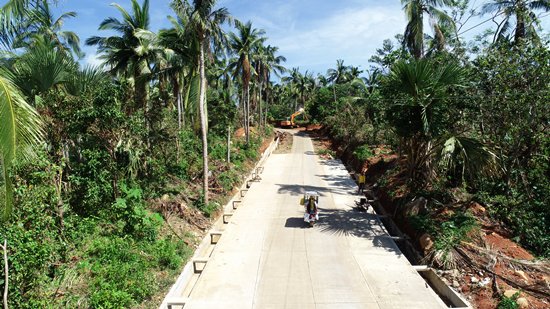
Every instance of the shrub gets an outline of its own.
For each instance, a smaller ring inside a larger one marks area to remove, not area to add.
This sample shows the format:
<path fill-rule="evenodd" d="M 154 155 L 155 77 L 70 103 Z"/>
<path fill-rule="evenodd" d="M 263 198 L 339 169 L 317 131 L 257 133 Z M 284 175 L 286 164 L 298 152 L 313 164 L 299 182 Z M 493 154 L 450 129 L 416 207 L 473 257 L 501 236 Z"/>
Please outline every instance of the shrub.
<path fill-rule="evenodd" d="M 156 239 L 159 229 L 162 223 L 162 217 L 157 213 L 151 213 L 150 211 L 146 210 L 143 204 L 141 195 L 142 193 L 141 189 L 137 188 L 132 188 L 128 189 L 124 184 L 121 188 L 125 196 L 116 199 L 116 201 L 113 206 L 115 220 L 116 219 L 124 222 L 123 227 L 123 233 L 131 235 L 137 239 L 142 239 L 151 241 Z"/>
<path fill-rule="evenodd" d="M 509 298 L 503 295 L 502 296 L 498 304 L 497 305 L 497 309 L 517 309 L 520 307 L 519 306 L 516 302 L 516 301 L 519 296 L 520 292 L 519 291 L 517 292 Z"/>
<path fill-rule="evenodd" d="M 353 153 L 358 160 L 363 161 L 364 161 L 374 156 L 374 154 L 368 145 L 364 145 L 359 147 L 353 152 Z"/>

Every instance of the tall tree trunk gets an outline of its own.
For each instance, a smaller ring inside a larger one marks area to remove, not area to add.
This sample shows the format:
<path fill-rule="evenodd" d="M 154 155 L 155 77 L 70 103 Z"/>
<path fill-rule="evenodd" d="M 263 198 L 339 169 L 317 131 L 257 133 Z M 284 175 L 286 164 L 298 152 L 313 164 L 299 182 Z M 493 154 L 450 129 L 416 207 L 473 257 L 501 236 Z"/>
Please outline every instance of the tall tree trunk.
<path fill-rule="evenodd" d="M 247 81 L 244 87 L 245 87 L 245 91 L 246 111 L 246 120 L 245 118 L 246 126 L 246 143 L 247 147 L 249 146 L 250 136 L 250 109 L 249 86 Z"/>
<path fill-rule="evenodd" d="M 525 38 L 526 34 L 525 23 L 525 13 L 526 9 L 522 7 L 521 7 L 517 9 L 516 14 L 516 19 L 517 19 L 515 32 L 514 37 L 515 41 L 514 42 L 515 44 L 519 44 L 521 40 Z"/>
<path fill-rule="evenodd" d="M 227 161 L 228 165 L 230 163 L 231 153 L 231 126 L 228 126 L 227 145 Z"/>
<path fill-rule="evenodd" d="M 178 129 L 181 130 L 182 128 L 182 119 L 181 92 L 178 78 L 177 76 L 174 80 L 173 87 L 173 95 L 176 99 L 176 102 L 178 114 Z"/>
<path fill-rule="evenodd" d="M 4 244 L 0 246 L 3 251 L 4 267 L 4 276 L 5 274 L 4 282 L 3 301 L 4 309 L 8 309 L 8 298 L 9 278 L 9 268 L 7 252 L 7 241 L 5 238 L 4 243 Z"/>
<path fill-rule="evenodd" d="M 262 124 L 262 88 L 263 84 L 260 80 L 259 87 L 259 95 L 258 100 L 259 112 L 259 116 L 258 121 L 261 128 Z"/>
<path fill-rule="evenodd" d="M 241 105 L 243 112 L 242 110 L 243 116 L 243 126 L 245 133 L 246 131 L 246 105 L 244 91 L 244 85 L 241 90 L 240 97 L 241 101 Z"/>
<path fill-rule="evenodd" d="M 264 126 L 267 126 L 267 121 L 268 109 L 271 97 L 271 92 L 269 86 L 269 81 L 266 85 L 266 103 L 264 111 Z"/>
<path fill-rule="evenodd" d="M 137 109 L 143 109 L 145 114 L 147 112 L 146 109 L 147 86 L 146 82 L 141 78 L 139 73 L 136 68 L 136 72 L 134 74 L 134 82 L 135 94 L 134 92 L 135 98 L 134 96 L 135 102 L 135 107 L 134 111 Z"/>
<path fill-rule="evenodd" d="M 205 44 L 204 39 L 199 42 L 200 55 L 199 58 L 200 84 L 199 103 L 199 109 L 201 129 L 202 138 L 203 154 L 203 195 L 204 193 L 203 201 L 206 206 L 209 202 L 208 181 L 208 152 L 207 131 L 207 127 L 206 92 L 207 82 L 205 74 L 204 45 Z"/>

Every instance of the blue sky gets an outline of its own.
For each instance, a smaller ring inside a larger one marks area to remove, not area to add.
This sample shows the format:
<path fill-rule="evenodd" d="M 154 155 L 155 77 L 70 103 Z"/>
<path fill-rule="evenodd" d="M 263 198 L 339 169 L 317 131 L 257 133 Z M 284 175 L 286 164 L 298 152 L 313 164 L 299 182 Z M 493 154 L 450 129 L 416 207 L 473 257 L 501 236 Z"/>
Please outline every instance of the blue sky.
<path fill-rule="evenodd" d="M 301 71 L 308 70 L 315 73 L 325 73 L 328 68 L 334 67 L 337 59 L 343 59 L 346 65 L 353 65 L 365 69 L 369 67 L 368 58 L 382 45 L 382 41 L 404 31 L 405 19 L 400 0 L 272 0 L 268 1 L 256 0 L 218 0 L 218 7 L 225 6 L 234 17 L 242 21 L 251 21 L 254 27 L 264 29 L 269 39 L 266 44 L 278 46 L 280 53 L 287 58 L 286 67 L 299 67 Z M 98 24 L 106 17 L 120 17 L 118 11 L 109 4 L 116 2 L 129 9 L 130 0 L 59 0 L 57 12 L 77 11 L 78 16 L 65 24 L 65 30 L 75 31 L 83 42 L 89 37 L 95 35 L 108 35 L 103 31 L 97 31 Z M 150 0 L 152 30 L 170 27 L 166 17 L 172 14 L 169 7 L 170 0 Z M 87 55 L 81 62 L 92 64 L 97 64 L 95 47 L 82 46 Z M 470 38 L 492 25 L 488 23 L 467 33 L 466 37 Z M 486 16 L 479 18 L 474 18 L 462 29 L 467 29 L 490 17 Z M 550 16 L 547 15 L 542 19 L 546 34 L 550 28 Z M 477 7 L 485 1 L 470 1 Z M 0 0 L 0 4 L 4 4 L 7 0 Z"/>

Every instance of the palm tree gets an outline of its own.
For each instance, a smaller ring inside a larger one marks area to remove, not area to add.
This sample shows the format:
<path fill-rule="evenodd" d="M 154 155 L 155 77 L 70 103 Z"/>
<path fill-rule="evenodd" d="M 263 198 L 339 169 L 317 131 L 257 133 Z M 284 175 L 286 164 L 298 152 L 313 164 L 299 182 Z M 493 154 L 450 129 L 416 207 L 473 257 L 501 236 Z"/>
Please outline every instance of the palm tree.
<path fill-rule="evenodd" d="M 439 23 L 454 24 L 451 18 L 443 11 L 438 8 L 440 7 L 453 5 L 453 0 L 401 0 L 406 16 L 408 22 L 404 33 L 405 45 L 413 56 L 417 59 L 421 58 L 424 54 L 424 33 L 423 29 L 424 21 L 424 14 L 427 14 L 432 25 L 435 38 L 439 49 L 442 50 L 444 46 L 444 39 L 442 31 L 440 29 Z"/>
<path fill-rule="evenodd" d="M 200 81 L 199 94 L 199 109 L 201 130 L 203 149 L 203 194 L 204 198 L 203 202 L 207 205 L 209 203 L 208 184 L 208 144 L 207 139 L 208 121 L 206 101 L 206 96 L 207 80 L 205 70 L 206 61 L 205 56 L 211 48 L 218 49 L 225 47 L 225 35 L 221 27 L 224 23 L 232 21 L 227 8 L 214 9 L 217 0 L 193 0 L 192 4 L 179 0 L 173 0 L 172 7 L 175 11 L 188 15 L 189 23 L 187 29 L 197 43 L 199 52 L 196 58 L 196 64 L 198 68 Z"/>
<path fill-rule="evenodd" d="M 270 92 L 271 81 L 270 83 L 271 72 L 273 72 L 276 76 L 280 77 L 282 73 L 286 72 L 286 68 L 281 64 L 287 60 L 284 56 L 277 56 L 278 47 L 272 46 L 271 45 L 265 46 L 261 45 L 260 52 L 261 56 L 257 62 L 257 69 L 260 87 L 260 101 L 262 96 L 262 87 L 264 83 L 266 86 L 266 105 L 265 109 L 264 126 L 267 122 L 267 118 L 268 106 L 270 96 Z M 260 108 L 260 121 L 261 119 L 261 110 Z"/>
<path fill-rule="evenodd" d="M 41 0 L 37 0 L 33 1 L 29 0 L 8 0 L 0 9 L 0 43 L 8 50 L 13 49 L 13 44 L 18 36 L 26 31 L 25 26 L 28 17 L 27 14 L 31 8 L 35 8 Z"/>
<path fill-rule="evenodd" d="M 3 220 L 7 219 L 11 213 L 13 205 L 13 189 L 10 177 L 10 170 L 16 157 L 27 158 L 32 154 L 32 147 L 40 142 L 43 137 L 42 122 L 38 114 L 26 101 L 24 96 L 17 88 L 12 81 L 13 74 L 3 69 L 0 69 L 0 185 L 0 199 L 2 216 Z"/>
<path fill-rule="evenodd" d="M 168 16 L 169 21 L 171 22 L 172 28 L 159 31 L 159 40 L 161 45 L 173 51 L 173 55 L 169 60 L 169 64 L 167 68 L 159 73 L 164 75 L 171 81 L 173 97 L 175 98 L 178 112 L 178 125 L 180 129 L 186 125 L 186 116 L 190 111 L 195 110 L 189 102 L 194 102 L 191 97 L 198 97 L 198 87 L 195 87 L 198 74 L 198 67 L 195 62 L 196 56 L 199 52 L 197 42 L 187 28 L 190 16 L 183 10 L 178 10 L 177 3 L 173 2 L 171 5 L 177 17 Z"/>
<path fill-rule="evenodd" d="M 536 10 L 541 10 L 546 12 L 550 11 L 550 1 L 546 0 L 493 0 L 483 5 L 482 10 L 482 14 L 493 12 L 497 12 L 504 15 L 504 20 L 499 24 L 495 34 L 495 41 L 499 39 L 507 39 L 510 35 L 509 31 L 513 31 L 514 35 L 514 41 L 516 44 L 528 37 L 538 40 L 538 37 L 535 26 L 537 22 L 537 18 L 534 12 Z M 510 29 L 511 25 L 510 25 L 512 17 L 515 17 L 516 25 L 514 29 Z"/>
<path fill-rule="evenodd" d="M 453 136 L 451 132 L 442 131 L 440 118 L 444 118 L 447 111 L 445 104 L 447 100 L 450 89 L 463 85 L 465 73 L 459 65 L 453 62 L 439 63 L 433 60 L 423 59 L 418 60 L 414 59 L 409 62 L 399 61 L 393 67 L 387 79 L 390 91 L 403 95 L 392 108 L 395 112 L 390 119 L 401 139 L 401 148 L 405 153 L 405 164 L 409 179 L 413 181 L 414 186 L 421 187 L 434 176 L 435 170 L 434 160 L 438 157 L 449 167 L 454 164 L 449 160 L 461 157 L 464 167 L 470 174 L 479 173 L 493 174 L 497 172 L 496 156 L 482 144 L 474 140 L 458 136 Z"/>
<path fill-rule="evenodd" d="M 29 48 L 26 53 L 14 58 L 14 64 L 8 68 L 12 73 L 12 80 L 28 99 L 34 101 L 35 97 L 44 93 L 52 89 L 63 89 L 71 80 L 77 71 L 77 65 L 68 53 L 58 52 L 52 44 L 43 37 L 36 37 L 32 47 Z"/>
<path fill-rule="evenodd" d="M 348 81 L 352 81 L 357 78 L 359 78 L 359 75 L 364 72 L 358 68 L 360 67 L 357 67 L 351 66 L 349 70 L 347 79 Z"/>
<path fill-rule="evenodd" d="M 332 83 L 333 88 L 334 100 L 335 104 L 337 101 L 335 87 L 336 84 L 340 84 L 345 82 L 347 72 L 350 68 L 344 65 L 344 60 L 338 59 L 337 64 L 335 69 L 331 69 L 333 68 L 327 70 L 327 81 Z"/>
<path fill-rule="evenodd" d="M 121 34 L 118 36 L 102 37 L 94 36 L 86 40 L 86 45 L 97 45 L 99 51 L 102 55 L 100 56 L 110 68 L 111 73 L 133 78 L 134 86 L 134 95 L 137 107 L 143 108 L 146 106 L 147 90 L 147 81 L 144 76 L 151 73 L 150 63 L 156 52 L 155 48 L 151 45 L 154 41 L 152 34 L 144 35 L 149 27 L 149 0 L 144 0 L 141 6 L 136 0 L 131 0 L 132 4 L 132 15 L 117 3 L 112 4 L 121 14 L 123 18 L 122 21 L 114 17 L 110 17 L 104 20 L 99 26 L 99 30 L 110 30 Z"/>
<path fill-rule="evenodd" d="M 241 95 L 244 114 L 244 120 L 246 136 L 246 143 L 249 144 L 250 124 L 250 113 L 249 84 L 251 80 L 253 67 L 251 65 L 251 61 L 253 57 L 252 52 L 256 50 L 258 45 L 263 43 L 267 39 L 263 36 L 266 31 L 253 28 L 250 21 L 245 24 L 237 21 L 236 26 L 238 33 L 230 33 L 229 37 L 231 50 L 235 53 L 238 58 L 238 62 L 233 62 L 230 66 L 236 74 L 234 75 L 240 74 L 242 82 L 242 95 Z"/>
<path fill-rule="evenodd" d="M 78 35 L 74 32 L 61 30 L 64 22 L 69 18 L 73 18 L 77 16 L 77 12 L 67 12 L 62 14 L 57 18 L 54 17 L 48 0 L 42 0 L 37 3 L 35 8 L 27 11 L 28 18 L 22 27 L 26 30 L 18 36 L 14 45 L 15 48 L 32 46 L 33 42 L 39 37 L 44 37 L 45 41 L 50 41 L 60 51 L 72 51 L 79 59 L 84 55 L 79 47 L 80 41 Z"/>

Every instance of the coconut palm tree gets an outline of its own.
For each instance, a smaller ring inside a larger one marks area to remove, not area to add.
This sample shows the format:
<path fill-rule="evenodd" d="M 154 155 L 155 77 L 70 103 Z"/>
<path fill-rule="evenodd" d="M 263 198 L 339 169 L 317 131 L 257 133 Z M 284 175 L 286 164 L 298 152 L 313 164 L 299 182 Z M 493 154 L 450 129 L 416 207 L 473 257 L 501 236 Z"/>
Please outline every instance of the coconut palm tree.
<path fill-rule="evenodd" d="M 260 52 L 259 54 L 262 55 L 258 58 L 257 65 L 257 69 L 259 79 L 260 89 L 260 101 L 262 96 L 262 87 L 264 83 L 266 86 L 266 105 L 265 109 L 264 126 L 267 122 L 267 118 L 268 106 L 270 95 L 271 90 L 270 88 L 271 84 L 270 79 L 272 71 L 278 77 L 287 70 L 281 63 L 286 61 L 286 59 L 284 56 L 276 55 L 279 48 L 271 45 L 265 46 L 261 45 Z M 261 114 L 261 108 L 260 111 L 260 120 L 262 119 Z"/>
<path fill-rule="evenodd" d="M 332 83 L 333 92 L 334 98 L 334 102 L 336 103 L 337 102 L 335 86 L 337 84 L 341 84 L 345 82 L 346 80 L 346 76 L 349 69 L 349 67 L 344 65 L 344 60 L 338 59 L 337 62 L 336 68 L 332 69 L 332 68 L 327 70 L 327 81 L 331 83 Z"/>
<path fill-rule="evenodd" d="M 37 6 L 37 5 L 41 0 L 37 0 L 33 1 L 29 0 L 8 0 L 0 9 L 0 43 L 8 50 L 13 49 L 13 43 L 20 34 L 26 31 L 25 26 L 27 17 L 27 12 L 31 9 Z"/>
<path fill-rule="evenodd" d="M 43 0 L 37 2 L 34 8 L 26 11 L 27 18 L 24 23 L 23 28 L 25 31 L 19 34 L 14 43 L 15 48 L 32 46 L 33 42 L 39 37 L 43 37 L 46 41 L 50 41 L 58 50 L 63 52 L 70 51 L 79 58 L 84 57 L 79 45 L 81 41 L 75 32 L 62 30 L 62 26 L 66 20 L 77 16 L 77 12 L 65 12 L 55 19 L 48 0 Z"/>
<path fill-rule="evenodd" d="M 242 100 L 241 104 L 244 108 L 244 119 L 247 145 L 249 144 L 250 124 L 250 108 L 249 89 L 253 68 L 251 61 L 254 56 L 252 53 L 257 50 L 257 46 L 263 43 L 267 39 L 262 35 L 266 34 L 264 30 L 253 28 L 250 21 L 245 24 L 237 21 L 236 26 L 238 33 L 230 33 L 229 37 L 231 50 L 238 57 L 237 61 L 230 64 L 230 67 L 236 75 L 241 75 L 242 87 L 242 92 L 241 96 Z"/>
<path fill-rule="evenodd" d="M 535 12 L 537 10 L 546 12 L 550 11 L 550 0 L 493 0 L 483 5 L 482 10 L 482 14 L 496 12 L 503 14 L 504 18 L 500 24 L 499 24 L 495 33 L 495 41 L 502 39 L 506 39 L 511 36 L 512 31 L 514 35 L 514 41 L 516 44 L 527 37 L 538 40 L 538 36 L 536 30 L 536 25 L 538 22 Z M 514 16 L 516 23 L 515 27 L 511 29 L 511 23 Z"/>
<path fill-rule="evenodd" d="M 421 58 L 424 54 L 424 32 L 423 28 L 424 24 L 424 14 L 427 14 L 430 22 L 433 28 L 434 37 L 437 42 L 438 49 L 441 50 L 444 48 L 444 39 L 443 34 L 438 23 L 445 23 L 450 25 L 454 25 L 452 18 L 439 8 L 441 7 L 453 5 L 453 0 L 401 0 L 406 17 L 408 22 L 404 33 L 405 45 L 413 56 L 417 59 Z"/>
<path fill-rule="evenodd" d="M 155 48 L 151 45 L 154 41 L 153 37 L 151 33 L 147 34 L 150 19 L 149 14 L 149 0 L 144 0 L 141 6 L 136 0 L 131 0 L 132 6 L 131 14 L 118 4 L 114 3 L 112 5 L 119 11 L 122 16 L 122 20 L 112 17 L 103 20 L 99 26 L 99 30 L 109 30 L 120 34 L 108 37 L 104 37 L 94 36 L 86 40 L 86 45 L 97 45 L 101 56 L 99 58 L 105 61 L 105 65 L 109 67 L 111 73 L 133 79 L 134 85 L 134 95 L 136 103 L 136 107 L 141 108 L 146 107 L 147 89 L 147 80 L 143 77 L 151 73 L 151 61 L 156 52 Z"/>
<path fill-rule="evenodd" d="M 173 51 L 173 55 L 169 60 L 168 68 L 158 73 L 166 76 L 172 83 L 172 94 L 176 101 L 178 113 L 178 124 L 180 129 L 186 125 L 186 116 L 199 108 L 198 106 L 189 103 L 197 101 L 189 99 L 192 97 L 198 98 L 198 89 L 196 81 L 198 74 L 198 67 L 195 60 L 198 54 L 198 45 L 196 40 L 188 30 L 187 27 L 190 22 L 189 16 L 185 10 L 178 10 L 177 3 L 173 2 L 171 5 L 176 15 L 175 17 L 167 16 L 173 28 L 168 29 L 164 29 L 159 32 L 159 40 L 161 45 Z"/>
<path fill-rule="evenodd" d="M 225 48 L 226 44 L 225 35 L 221 25 L 232 20 L 231 16 L 226 8 L 221 8 L 215 9 L 216 0 L 194 0 L 190 3 L 180 0 L 174 0 L 172 4 L 174 11 L 179 12 L 188 16 L 189 22 L 187 29 L 196 42 L 198 47 L 198 54 L 195 58 L 195 62 L 198 68 L 200 85 L 199 90 L 199 109 L 201 130 L 203 149 L 203 203 L 209 204 L 208 183 L 208 144 L 207 139 L 208 121 L 206 99 L 207 78 L 205 73 L 206 55 L 211 49 L 220 49 Z"/>
<path fill-rule="evenodd" d="M 38 114 L 26 101 L 24 96 L 12 81 L 13 75 L 5 69 L 0 69 L 0 202 L 1 216 L 3 220 L 7 219 L 11 213 L 13 205 L 13 189 L 10 177 L 10 170 L 16 158 L 28 158 L 32 153 L 32 147 L 40 142 L 43 137 L 42 122 Z"/>

